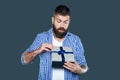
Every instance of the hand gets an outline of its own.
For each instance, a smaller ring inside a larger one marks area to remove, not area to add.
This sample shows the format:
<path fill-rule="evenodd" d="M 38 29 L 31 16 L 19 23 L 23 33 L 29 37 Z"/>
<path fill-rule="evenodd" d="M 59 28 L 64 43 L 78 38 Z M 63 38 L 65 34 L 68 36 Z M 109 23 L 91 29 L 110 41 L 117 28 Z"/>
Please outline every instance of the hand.
<path fill-rule="evenodd" d="M 44 51 L 49 51 L 53 49 L 51 48 L 55 47 L 51 44 L 49 43 L 43 43 L 36 51 L 37 54 L 39 54 L 43 52 Z"/>
<path fill-rule="evenodd" d="M 64 63 L 63 67 L 69 70 L 74 73 L 78 73 L 78 74 L 82 73 L 82 69 L 78 63 L 77 62 L 71 63 L 72 62 L 67 62 L 65 63 Z"/>

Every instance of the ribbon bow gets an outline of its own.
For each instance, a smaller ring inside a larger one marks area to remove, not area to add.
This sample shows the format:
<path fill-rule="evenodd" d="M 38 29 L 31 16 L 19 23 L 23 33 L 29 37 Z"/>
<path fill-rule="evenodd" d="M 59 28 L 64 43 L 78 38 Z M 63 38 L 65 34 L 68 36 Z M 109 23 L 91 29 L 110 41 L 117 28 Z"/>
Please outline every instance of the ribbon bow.
<path fill-rule="evenodd" d="M 74 53 L 72 52 L 65 52 L 67 51 L 63 50 L 63 47 L 60 47 L 60 51 L 51 51 L 57 53 L 59 54 L 57 55 L 61 55 L 62 59 L 62 62 L 65 62 L 65 58 L 64 53 L 69 54 L 70 53 Z"/>

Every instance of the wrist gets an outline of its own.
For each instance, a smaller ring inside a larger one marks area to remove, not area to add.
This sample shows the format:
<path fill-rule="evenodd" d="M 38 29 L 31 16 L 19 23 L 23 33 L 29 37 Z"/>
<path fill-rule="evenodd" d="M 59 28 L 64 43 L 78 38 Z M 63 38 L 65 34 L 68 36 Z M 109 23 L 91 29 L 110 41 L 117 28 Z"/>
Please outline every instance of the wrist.
<path fill-rule="evenodd" d="M 81 74 L 86 73 L 88 69 L 87 67 L 82 68 L 81 66 L 80 73 Z"/>
<path fill-rule="evenodd" d="M 39 54 L 38 50 L 35 50 L 33 53 L 33 57 L 37 56 L 38 52 Z"/>

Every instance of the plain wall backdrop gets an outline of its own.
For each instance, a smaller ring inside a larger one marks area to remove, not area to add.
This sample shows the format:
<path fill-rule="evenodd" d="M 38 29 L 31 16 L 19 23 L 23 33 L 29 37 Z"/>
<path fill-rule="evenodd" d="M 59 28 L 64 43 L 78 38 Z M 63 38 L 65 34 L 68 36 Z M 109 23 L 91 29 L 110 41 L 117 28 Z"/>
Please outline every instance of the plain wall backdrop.
<path fill-rule="evenodd" d="M 37 56 L 33 64 L 26 65 L 22 65 L 20 59 L 22 53 L 31 45 L 37 34 L 47 30 L 52 27 L 51 20 L 55 7 L 60 4 L 64 4 L 68 6 L 70 8 L 71 12 L 71 22 L 69 27 L 69 31 L 73 33 L 78 35 L 81 39 L 85 50 L 85 56 L 89 67 L 89 71 L 86 74 L 80 75 L 80 80 L 114 80 L 119 79 L 119 68 L 120 66 L 118 60 L 119 62 L 119 56 L 120 35 L 119 37 L 120 31 L 120 15 L 119 17 L 120 12 L 119 7 L 120 9 L 119 2 L 116 0 L 70 0 L 18 0 L 9 0 L 7 1 L 3 0 L 5 1 L 0 1 L 0 64 L 0 80 L 37 80 L 39 67 L 38 68 L 39 62 L 39 60 Z"/>

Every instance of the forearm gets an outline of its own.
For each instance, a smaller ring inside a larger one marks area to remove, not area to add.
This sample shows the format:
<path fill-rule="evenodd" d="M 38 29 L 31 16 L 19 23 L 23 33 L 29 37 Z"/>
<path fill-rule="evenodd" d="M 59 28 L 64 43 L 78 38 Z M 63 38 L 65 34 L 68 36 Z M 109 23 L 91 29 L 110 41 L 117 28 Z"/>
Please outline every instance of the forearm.
<path fill-rule="evenodd" d="M 38 53 L 36 49 L 35 51 L 29 52 L 25 52 L 23 58 L 23 60 L 25 64 L 29 64 L 37 55 Z"/>
<path fill-rule="evenodd" d="M 38 54 L 40 54 L 44 51 L 50 51 L 53 47 L 53 45 L 48 43 L 43 43 L 39 48 L 31 52 L 25 52 L 21 59 L 23 64 L 27 64 L 31 62 Z"/>

